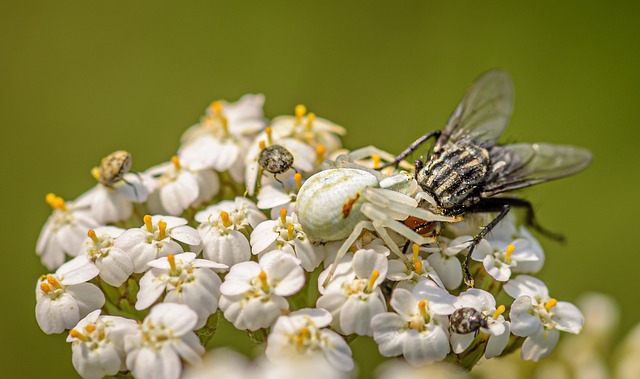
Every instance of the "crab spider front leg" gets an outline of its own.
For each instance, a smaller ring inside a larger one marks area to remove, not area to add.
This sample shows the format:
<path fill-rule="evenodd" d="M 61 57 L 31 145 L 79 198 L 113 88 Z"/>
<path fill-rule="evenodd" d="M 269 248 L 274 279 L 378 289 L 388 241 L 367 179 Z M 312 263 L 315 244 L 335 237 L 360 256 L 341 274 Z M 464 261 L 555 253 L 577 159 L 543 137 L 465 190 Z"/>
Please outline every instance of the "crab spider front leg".
<path fill-rule="evenodd" d="M 337 252 L 334 261 L 328 274 L 321 287 L 326 287 L 331 280 L 336 269 L 338 264 L 343 256 L 347 253 L 348 250 L 360 235 L 364 229 L 373 230 L 375 229 L 373 224 L 369 221 L 359 221 L 355 226 L 352 232 L 349 236 L 343 243 Z"/>

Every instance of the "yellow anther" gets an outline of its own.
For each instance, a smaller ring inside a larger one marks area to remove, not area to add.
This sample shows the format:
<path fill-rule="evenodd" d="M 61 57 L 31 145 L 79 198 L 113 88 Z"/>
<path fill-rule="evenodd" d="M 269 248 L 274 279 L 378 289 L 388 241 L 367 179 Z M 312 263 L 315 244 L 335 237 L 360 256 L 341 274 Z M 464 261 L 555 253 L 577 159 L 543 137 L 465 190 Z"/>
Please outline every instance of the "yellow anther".
<path fill-rule="evenodd" d="M 46 294 L 48 294 L 52 292 L 53 290 L 50 285 L 46 282 L 44 282 L 40 284 L 40 290 Z"/>
<path fill-rule="evenodd" d="M 97 236 L 94 230 L 93 231 L 92 229 L 87 232 L 87 236 L 95 243 L 99 243 L 100 241 Z"/>
<path fill-rule="evenodd" d="M 84 329 L 86 333 L 91 333 L 96 330 L 96 326 L 93 324 L 89 324 L 85 326 Z"/>
<path fill-rule="evenodd" d="M 288 235 L 288 239 L 291 240 L 293 239 L 294 235 L 294 225 L 292 224 L 288 224 L 287 227 Z"/>
<path fill-rule="evenodd" d="M 379 155 L 373 154 L 371 157 L 374 169 L 378 169 L 380 166 L 381 159 Z"/>
<path fill-rule="evenodd" d="M 228 123 L 228 119 L 226 117 L 222 116 L 220 116 L 220 120 L 223 130 L 224 135 L 228 135 L 229 133 Z"/>
<path fill-rule="evenodd" d="M 315 120 L 316 117 L 314 113 L 309 113 L 307 116 L 307 120 L 306 129 L 310 131 L 311 129 L 312 131 L 312 125 Z"/>
<path fill-rule="evenodd" d="M 163 221 L 159 221 L 158 224 L 159 233 L 158 236 L 158 240 L 162 240 L 166 238 L 167 236 L 166 231 L 167 223 Z"/>
<path fill-rule="evenodd" d="M 45 198 L 46 202 L 50 205 L 55 201 L 56 197 L 56 195 L 52 193 L 48 193 Z"/>
<path fill-rule="evenodd" d="M 63 288 L 62 287 L 62 286 L 58 280 L 52 275 L 47 275 L 47 282 L 53 287 L 57 289 Z"/>
<path fill-rule="evenodd" d="M 307 111 L 306 107 L 303 105 L 297 105 L 295 108 L 296 123 L 300 123 Z"/>
<path fill-rule="evenodd" d="M 222 114 L 222 112 L 223 102 L 219 100 L 212 102 L 211 107 L 212 110 L 214 115 L 219 116 L 223 115 Z"/>
<path fill-rule="evenodd" d="M 322 163 L 325 159 L 326 152 L 326 148 L 324 145 L 320 144 L 316 146 L 316 152 L 317 156 L 316 159 L 317 163 Z"/>
<path fill-rule="evenodd" d="M 176 169 L 179 170 L 181 169 L 181 165 L 178 157 L 177 156 L 173 156 L 171 159 L 171 161 Z"/>
<path fill-rule="evenodd" d="M 421 261 L 417 260 L 418 261 L 414 261 L 414 268 L 415 272 L 420 273 L 421 273 L 423 269 L 423 265 Z"/>
<path fill-rule="evenodd" d="M 223 211 L 221 211 L 219 216 L 224 226 L 228 228 L 229 227 L 232 225 L 229 214 L 227 212 Z"/>
<path fill-rule="evenodd" d="M 422 300 L 421 299 L 418 303 L 418 308 L 421 315 L 421 316 L 426 318 L 428 315 L 426 307 L 428 303 L 428 300 L 426 299 Z"/>
<path fill-rule="evenodd" d="M 176 271 L 175 255 L 173 254 L 169 254 L 167 257 L 168 262 L 170 266 L 171 271 Z"/>
<path fill-rule="evenodd" d="M 548 311 L 550 310 L 557 305 L 558 301 L 554 298 L 553 298 L 546 302 L 546 303 L 544 306 L 544 308 Z"/>
<path fill-rule="evenodd" d="M 280 218 L 281 224 L 285 225 L 286 223 L 286 218 L 287 212 L 286 208 L 281 208 L 280 211 Z"/>
<path fill-rule="evenodd" d="M 419 261 L 419 253 L 420 245 L 419 245 L 415 243 L 412 246 L 412 258 L 413 262 L 415 262 Z"/>
<path fill-rule="evenodd" d="M 152 216 L 150 215 L 145 215 L 143 218 L 143 220 L 148 232 L 152 233 L 153 231 Z"/>
<path fill-rule="evenodd" d="M 265 292 L 268 292 L 269 290 L 269 285 L 267 281 L 267 274 L 263 271 L 261 271 L 258 276 L 259 281 L 260 280 L 262 287 Z"/>
<path fill-rule="evenodd" d="M 299 346 L 303 345 L 310 335 L 309 329 L 306 327 L 302 327 L 298 336 L 297 337 L 297 341 L 296 341 Z"/>
<path fill-rule="evenodd" d="M 264 150 L 267 146 L 266 147 L 266 142 L 264 140 L 260 140 L 259 142 L 259 146 L 260 150 Z"/>
<path fill-rule="evenodd" d="M 377 270 L 373 270 L 371 274 L 371 275 L 367 288 L 370 291 L 374 289 L 375 283 L 379 277 L 380 276 L 380 272 Z"/>
<path fill-rule="evenodd" d="M 59 197 L 52 193 L 48 193 L 50 194 L 47 194 L 45 199 L 48 204 L 54 209 L 60 209 L 64 211 L 66 211 L 67 210 L 66 205 L 64 201 L 65 200 L 60 197 Z"/>
<path fill-rule="evenodd" d="M 499 305 L 494 313 L 493 318 L 494 319 L 498 319 L 498 317 L 504 313 L 506 309 L 507 308 L 503 305 Z"/>
<path fill-rule="evenodd" d="M 272 134 L 272 128 L 270 127 L 266 127 L 265 130 L 265 134 L 266 132 L 268 146 L 269 146 L 273 145 Z"/>
<path fill-rule="evenodd" d="M 100 168 L 98 167 L 93 167 L 91 170 L 91 174 L 94 178 L 94 179 L 98 180 L 100 177 Z"/>
<path fill-rule="evenodd" d="M 88 337 L 83 334 L 79 332 L 75 329 L 71 329 L 69 332 L 69 335 L 74 338 L 78 339 L 84 342 L 86 342 L 88 341 Z"/>
<path fill-rule="evenodd" d="M 513 253 L 515 249 L 515 247 L 513 244 L 509 244 L 506 249 L 506 253 L 505 256 L 507 261 L 510 262 L 511 260 L 511 256 Z"/>
<path fill-rule="evenodd" d="M 294 179 L 296 184 L 296 188 L 299 190 L 301 188 L 302 184 L 302 175 L 300 173 L 296 173 L 295 175 L 294 173 Z"/>

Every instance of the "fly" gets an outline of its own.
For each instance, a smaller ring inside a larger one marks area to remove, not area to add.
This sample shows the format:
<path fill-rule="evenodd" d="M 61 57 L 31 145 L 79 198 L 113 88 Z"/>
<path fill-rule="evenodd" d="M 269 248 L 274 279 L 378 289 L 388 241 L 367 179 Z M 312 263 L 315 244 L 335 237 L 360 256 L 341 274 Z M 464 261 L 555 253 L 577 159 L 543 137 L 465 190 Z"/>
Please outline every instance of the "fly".
<path fill-rule="evenodd" d="M 451 115 L 444 129 L 425 134 L 413 143 L 392 161 L 380 168 L 396 165 L 429 139 L 436 138 L 433 150 L 424 161 L 418 160 L 415 164 L 415 177 L 420 187 L 435 200 L 431 207 L 441 215 L 459 215 L 470 212 L 500 212 L 473 239 L 463 263 L 465 284 L 473 288 L 474 282 L 468 268 L 470 257 L 476 245 L 505 217 L 512 207 L 526 208 L 526 223 L 546 236 L 558 240 L 564 239 L 561 235 L 545 230 L 535 221 L 532 203 L 517 197 L 494 197 L 498 194 L 531 186 L 540 183 L 574 174 L 586 168 L 593 158 L 588 150 L 572 146 L 541 143 L 520 143 L 498 146 L 497 140 L 505 130 L 513 109 L 513 86 L 510 76 L 504 71 L 495 70 L 484 73 L 473 83 Z"/>

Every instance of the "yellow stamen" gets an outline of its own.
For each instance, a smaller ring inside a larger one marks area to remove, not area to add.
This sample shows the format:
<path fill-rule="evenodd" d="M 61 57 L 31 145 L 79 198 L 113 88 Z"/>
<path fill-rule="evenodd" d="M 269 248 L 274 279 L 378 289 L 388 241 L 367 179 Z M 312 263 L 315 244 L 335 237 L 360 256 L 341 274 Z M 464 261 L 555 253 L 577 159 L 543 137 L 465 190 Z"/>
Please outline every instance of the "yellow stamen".
<path fill-rule="evenodd" d="M 219 116 L 223 115 L 222 114 L 222 112 L 223 102 L 219 100 L 212 102 L 211 107 L 212 110 L 214 115 Z"/>
<path fill-rule="evenodd" d="M 47 275 L 47 280 L 48 284 L 49 284 L 55 288 L 58 289 L 62 288 L 62 286 L 58 280 L 53 276 L 51 275 Z"/>
<path fill-rule="evenodd" d="M 78 339 L 84 342 L 88 342 L 88 338 L 86 336 L 79 332 L 75 329 L 71 329 L 69 332 L 69 335 L 74 338 Z"/>
<path fill-rule="evenodd" d="M 96 180 L 99 179 L 100 175 L 100 169 L 97 167 L 93 167 L 91 170 L 91 174 Z"/>
<path fill-rule="evenodd" d="M 232 225 L 229 214 L 227 212 L 223 211 L 221 211 L 219 216 L 224 226 L 228 228 L 229 227 Z"/>
<path fill-rule="evenodd" d="M 544 308 L 548 311 L 549 311 L 554 307 L 556 306 L 558 302 L 556 299 L 552 298 L 544 305 Z"/>
<path fill-rule="evenodd" d="M 178 157 L 177 156 L 173 156 L 171 159 L 171 161 L 177 170 L 179 170 L 181 169 L 181 165 Z"/>
<path fill-rule="evenodd" d="M 96 327 L 94 324 L 89 324 L 84 327 L 86 333 L 93 333 L 91 332 L 95 331 Z"/>
<path fill-rule="evenodd" d="M 371 157 L 374 169 L 378 169 L 380 165 L 381 159 L 379 155 L 373 154 Z"/>
<path fill-rule="evenodd" d="M 498 319 L 498 317 L 504 313 L 506 309 L 507 308 L 503 305 L 499 305 L 501 306 L 498 306 L 493 316 L 493 319 Z"/>
<path fill-rule="evenodd" d="M 88 237 L 95 243 L 99 243 L 100 241 L 97 236 L 94 230 L 93 231 L 92 229 L 87 232 Z"/>
<path fill-rule="evenodd" d="M 272 128 L 268 127 L 265 128 L 265 132 L 267 136 L 267 138 L 268 146 L 269 146 L 273 145 L 272 134 Z"/>
<path fill-rule="evenodd" d="M 313 130 L 312 129 L 312 125 L 316 117 L 314 113 L 309 113 L 307 116 L 307 120 L 306 129 L 309 131 Z"/>
<path fill-rule="evenodd" d="M 291 240 L 293 239 L 294 235 L 294 225 L 292 224 L 288 224 L 287 227 L 288 235 L 288 239 Z"/>
<path fill-rule="evenodd" d="M 260 140 L 259 142 L 259 146 L 260 150 L 264 150 L 266 147 L 266 142 L 264 140 Z"/>
<path fill-rule="evenodd" d="M 414 268 L 415 272 L 420 273 L 421 273 L 423 269 L 423 265 L 421 261 L 417 260 L 418 261 L 414 261 Z"/>
<path fill-rule="evenodd" d="M 47 194 L 45 199 L 48 204 L 54 209 L 59 209 L 65 211 L 67 210 L 66 205 L 64 201 L 65 200 L 60 197 L 59 197 L 52 193 L 48 193 L 50 194 Z"/>
<path fill-rule="evenodd" d="M 300 333 L 297 337 L 297 339 L 296 343 L 300 346 L 302 346 L 307 339 L 309 338 L 310 334 L 310 333 L 307 327 L 302 327 L 300 331 Z"/>
<path fill-rule="evenodd" d="M 286 218 L 287 212 L 286 208 L 281 208 L 280 211 L 280 220 L 283 225 L 287 224 L 286 223 Z"/>
<path fill-rule="evenodd" d="M 295 108 L 296 123 L 300 123 L 302 119 L 302 118 L 306 113 L 307 110 L 305 106 L 303 105 L 297 105 Z"/>
<path fill-rule="evenodd" d="M 419 251 L 420 245 L 419 245 L 415 243 L 412 246 L 412 258 L 413 262 L 415 262 L 419 261 Z"/>
<path fill-rule="evenodd" d="M 176 271 L 176 267 L 175 258 L 174 254 L 169 254 L 167 257 L 168 262 L 170 265 L 171 272 L 172 271 Z"/>
<path fill-rule="evenodd" d="M 224 135 L 229 135 L 228 120 L 226 117 L 222 116 L 220 116 L 220 120 L 223 130 Z"/>
<path fill-rule="evenodd" d="M 428 316 L 426 308 L 428 301 L 427 299 L 423 299 L 425 300 L 420 300 L 418 303 L 418 308 L 421 315 L 421 316 L 426 318 Z"/>
<path fill-rule="evenodd" d="M 294 173 L 294 179 L 296 184 L 296 188 L 299 190 L 301 188 L 302 182 L 302 175 L 300 173 L 296 173 L 295 175 Z"/>
<path fill-rule="evenodd" d="M 259 279 L 261 283 L 262 287 L 265 292 L 268 292 L 269 290 L 269 285 L 267 281 L 267 274 L 263 271 L 261 271 L 258 276 Z"/>
<path fill-rule="evenodd" d="M 325 160 L 326 148 L 324 145 L 320 144 L 316 146 L 316 152 L 317 156 L 316 160 L 318 163 L 322 163 Z"/>
<path fill-rule="evenodd" d="M 150 215 L 145 215 L 143 219 L 148 232 L 153 232 L 152 216 Z"/>
<path fill-rule="evenodd" d="M 167 237 L 166 232 L 167 223 L 163 221 L 159 221 L 158 224 L 159 232 L 158 239 L 161 240 L 165 239 Z"/>
<path fill-rule="evenodd" d="M 380 276 L 380 272 L 377 270 L 373 270 L 371 274 L 371 275 L 367 288 L 369 291 L 373 290 L 376 281 L 379 277 Z"/>
<path fill-rule="evenodd" d="M 53 289 L 48 283 L 44 282 L 40 284 L 40 290 L 46 294 L 52 293 Z"/>
<path fill-rule="evenodd" d="M 511 256 L 513 253 L 515 249 L 515 247 L 513 244 L 509 244 L 506 249 L 506 253 L 505 256 L 507 261 L 510 262 L 511 262 Z"/>

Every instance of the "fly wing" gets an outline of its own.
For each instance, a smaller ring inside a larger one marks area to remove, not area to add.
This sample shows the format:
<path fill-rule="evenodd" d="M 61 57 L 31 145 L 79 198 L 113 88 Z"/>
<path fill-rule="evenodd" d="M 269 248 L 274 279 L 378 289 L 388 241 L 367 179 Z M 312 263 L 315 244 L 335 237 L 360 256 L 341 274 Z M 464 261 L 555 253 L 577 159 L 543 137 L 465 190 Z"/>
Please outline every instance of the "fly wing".
<path fill-rule="evenodd" d="M 485 147 L 493 145 L 505 129 L 513 109 L 513 84 L 510 77 L 505 71 L 493 70 L 483 74 L 473 83 L 451 115 L 437 142 L 438 146 L 450 141 L 452 142 L 469 137 Z"/>
<path fill-rule="evenodd" d="M 492 167 L 493 171 L 492 176 L 484 186 L 483 197 L 487 197 L 503 192 L 513 190 L 564 177 L 574 174 L 586 168 L 592 160 L 592 155 L 588 150 L 573 146 L 538 143 L 531 144 L 521 143 L 504 146 L 496 146 L 491 150 Z"/>

